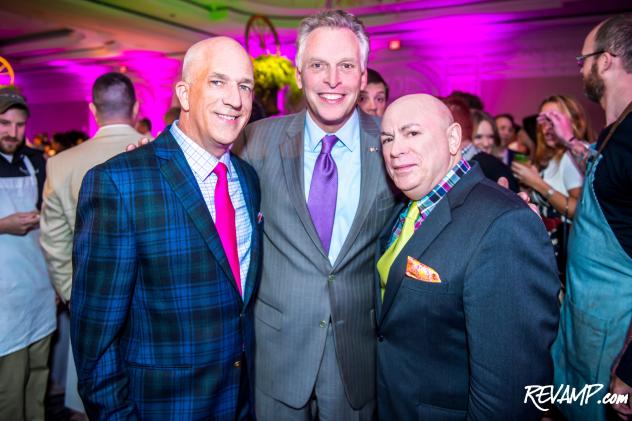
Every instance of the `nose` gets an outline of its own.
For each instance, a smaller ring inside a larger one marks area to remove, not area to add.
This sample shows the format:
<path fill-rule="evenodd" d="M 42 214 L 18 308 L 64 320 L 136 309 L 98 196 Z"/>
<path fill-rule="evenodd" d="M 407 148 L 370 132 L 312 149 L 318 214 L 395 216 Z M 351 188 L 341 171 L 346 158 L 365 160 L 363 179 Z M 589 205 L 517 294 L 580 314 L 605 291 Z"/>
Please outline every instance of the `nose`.
<path fill-rule="evenodd" d="M 227 86 L 223 99 L 224 104 L 229 106 L 235 109 L 240 109 L 242 105 L 240 92 L 238 84 L 234 83 L 235 84 L 227 84 Z"/>
<path fill-rule="evenodd" d="M 394 139 L 390 142 L 391 144 L 390 155 L 393 159 L 394 158 L 398 157 L 406 153 L 406 148 L 407 150 L 405 143 L 400 141 L 398 137 L 397 136 L 393 138 Z"/>
<path fill-rule="evenodd" d="M 337 66 L 330 66 L 328 71 L 327 73 L 327 77 L 325 81 L 325 83 L 329 85 L 329 87 L 333 88 L 337 86 L 340 82 L 339 77 L 339 72 Z"/>
<path fill-rule="evenodd" d="M 8 133 L 10 137 L 16 138 L 18 134 L 18 129 L 17 125 L 13 124 L 12 123 L 9 127 Z"/>
<path fill-rule="evenodd" d="M 367 101 L 367 109 L 371 112 L 375 113 L 377 110 L 377 104 L 372 98 L 368 98 Z"/>

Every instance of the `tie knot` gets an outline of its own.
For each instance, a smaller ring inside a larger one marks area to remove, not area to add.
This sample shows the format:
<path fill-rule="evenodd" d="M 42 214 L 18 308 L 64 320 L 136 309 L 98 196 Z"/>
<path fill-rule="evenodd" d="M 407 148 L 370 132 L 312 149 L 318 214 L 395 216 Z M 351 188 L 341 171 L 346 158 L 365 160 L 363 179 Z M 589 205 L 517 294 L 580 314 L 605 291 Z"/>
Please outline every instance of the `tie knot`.
<path fill-rule="evenodd" d="M 227 167 L 223 162 L 219 162 L 216 166 L 213 171 L 213 173 L 215 173 L 219 180 L 225 180 L 226 178 L 227 171 Z"/>
<path fill-rule="evenodd" d="M 418 203 L 415 201 L 413 201 L 406 215 L 406 218 L 416 220 L 416 219 L 420 214 Z"/>
<path fill-rule="evenodd" d="M 328 154 L 330 154 L 334 146 L 338 140 L 337 136 L 335 135 L 325 135 L 322 140 L 321 153 Z"/>

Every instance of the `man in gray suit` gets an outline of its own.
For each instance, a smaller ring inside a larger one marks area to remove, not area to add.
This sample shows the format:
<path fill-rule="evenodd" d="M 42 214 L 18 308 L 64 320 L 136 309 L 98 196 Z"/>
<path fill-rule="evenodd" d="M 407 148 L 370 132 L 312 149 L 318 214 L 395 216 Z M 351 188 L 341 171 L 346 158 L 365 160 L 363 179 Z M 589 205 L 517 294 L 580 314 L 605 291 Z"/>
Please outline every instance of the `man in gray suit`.
<path fill-rule="evenodd" d="M 375 352 L 373 275 L 375 242 L 397 202 L 385 173 L 379 149 L 379 120 L 356 110 L 357 96 L 365 86 L 369 41 L 362 22 L 344 11 L 327 11 L 307 18 L 300 25 L 297 40 L 297 81 L 305 95 L 308 110 L 281 118 L 261 120 L 246 127 L 244 143 L 235 148 L 256 170 L 261 182 L 264 223 L 264 256 L 261 285 L 255 310 L 256 354 L 256 412 L 260 420 L 301 420 L 308 419 L 337 420 L 372 419 L 375 412 Z"/>

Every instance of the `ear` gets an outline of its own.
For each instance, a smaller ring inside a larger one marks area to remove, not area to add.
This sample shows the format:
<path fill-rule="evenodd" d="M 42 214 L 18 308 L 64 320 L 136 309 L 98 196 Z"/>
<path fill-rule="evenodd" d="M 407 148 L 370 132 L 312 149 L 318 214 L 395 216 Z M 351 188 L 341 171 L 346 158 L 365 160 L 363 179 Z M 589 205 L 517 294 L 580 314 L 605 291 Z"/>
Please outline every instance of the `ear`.
<path fill-rule="evenodd" d="M 93 116 L 98 125 L 99 124 L 99 120 L 97 110 L 95 104 L 92 102 L 91 101 L 88 105 L 90 112 Z"/>
<path fill-rule="evenodd" d="M 367 68 L 365 68 L 362 74 L 361 79 L 361 83 L 360 90 L 365 90 L 367 86 L 367 82 L 368 78 Z"/>
<path fill-rule="evenodd" d="M 608 52 L 603 53 L 599 58 L 598 69 L 600 74 L 601 74 L 608 70 L 612 68 L 613 64 L 613 59 L 612 55 Z"/>
<path fill-rule="evenodd" d="M 97 110 L 95 104 L 92 102 L 91 101 L 88 105 L 89 109 L 91 113 L 95 119 L 96 121 L 97 115 Z"/>
<path fill-rule="evenodd" d="M 186 112 L 190 111 L 189 96 L 190 87 L 187 82 L 183 81 L 178 81 L 175 87 L 176 96 L 177 96 L 180 103 L 181 109 Z"/>
<path fill-rule="evenodd" d="M 460 125 L 457 122 L 450 124 L 446 130 L 446 135 L 447 135 L 449 151 L 452 156 L 456 155 L 460 151 L 462 136 L 462 130 Z"/>
<path fill-rule="evenodd" d="M 133 106 L 132 113 L 132 120 L 135 120 L 138 114 L 139 110 L 139 103 L 140 102 L 136 101 Z"/>
<path fill-rule="evenodd" d="M 301 71 L 297 68 L 296 67 L 295 76 L 297 85 L 299 89 L 303 89 L 301 74 Z"/>

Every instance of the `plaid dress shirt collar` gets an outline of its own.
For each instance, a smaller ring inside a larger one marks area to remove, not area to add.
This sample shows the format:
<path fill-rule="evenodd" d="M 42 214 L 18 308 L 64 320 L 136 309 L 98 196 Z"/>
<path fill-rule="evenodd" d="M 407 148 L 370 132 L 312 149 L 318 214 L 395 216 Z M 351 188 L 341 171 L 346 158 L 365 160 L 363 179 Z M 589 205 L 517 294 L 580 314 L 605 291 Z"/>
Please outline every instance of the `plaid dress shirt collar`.
<path fill-rule="evenodd" d="M 420 213 L 415 222 L 415 232 L 419 228 L 439 202 L 453 187 L 471 168 L 466 160 L 461 159 L 428 194 L 417 201 L 410 201 L 408 206 L 400 213 L 396 224 L 389 240 L 387 247 L 398 238 L 401 233 L 405 218 L 411 206 L 415 205 L 419 207 Z"/>

